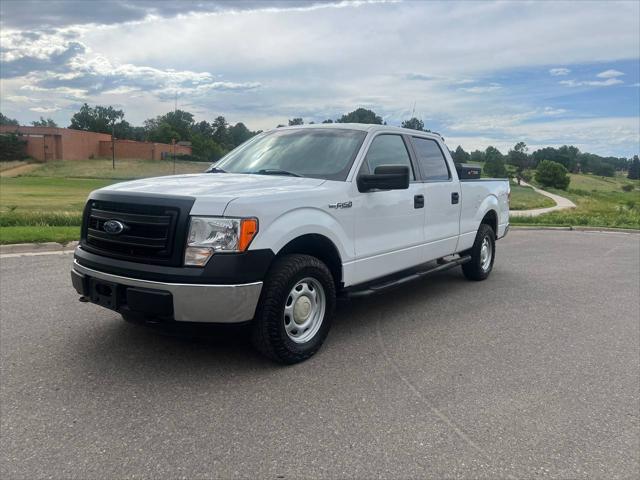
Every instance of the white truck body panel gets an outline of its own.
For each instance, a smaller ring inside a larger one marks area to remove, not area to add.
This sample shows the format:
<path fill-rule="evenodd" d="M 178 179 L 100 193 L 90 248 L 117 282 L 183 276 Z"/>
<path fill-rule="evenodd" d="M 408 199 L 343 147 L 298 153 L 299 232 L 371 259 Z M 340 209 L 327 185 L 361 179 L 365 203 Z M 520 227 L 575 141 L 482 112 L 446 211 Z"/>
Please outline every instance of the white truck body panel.
<path fill-rule="evenodd" d="M 334 244 L 341 258 L 343 287 L 347 287 L 365 282 L 471 248 L 480 223 L 487 213 L 493 209 L 498 218 L 497 238 L 504 236 L 509 220 L 509 183 L 505 180 L 459 181 L 454 163 L 440 135 L 378 125 L 334 124 L 330 125 L 313 125 L 294 128 L 331 128 L 356 129 L 368 132 L 345 181 L 339 181 L 274 175 L 210 173 L 155 178 L 126 182 L 107 187 L 102 191 L 135 192 L 143 194 L 183 196 L 196 198 L 190 215 L 205 216 L 254 217 L 259 220 L 259 232 L 248 249 L 272 249 L 276 255 L 290 241 L 307 234 L 322 235 Z M 450 180 L 433 182 L 413 181 L 406 190 L 358 192 L 356 177 L 371 142 L 378 134 L 397 134 L 431 139 L 437 142 L 444 154 L 451 176 Z M 424 196 L 424 208 L 414 208 L 414 196 Z M 335 203 L 350 204 L 347 208 L 331 208 Z M 458 193 L 459 203 L 452 203 L 452 193 Z"/>

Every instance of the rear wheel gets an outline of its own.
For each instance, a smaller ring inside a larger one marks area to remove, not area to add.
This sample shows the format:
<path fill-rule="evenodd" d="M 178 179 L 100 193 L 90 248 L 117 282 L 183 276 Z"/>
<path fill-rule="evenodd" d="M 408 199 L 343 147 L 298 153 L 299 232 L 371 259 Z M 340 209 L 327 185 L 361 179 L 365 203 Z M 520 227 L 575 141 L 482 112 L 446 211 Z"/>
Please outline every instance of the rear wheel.
<path fill-rule="evenodd" d="M 466 278 L 470 280 L 479 281 L 486 279 L 491 272 L 495 257 L 495 233 L 492 227 L 486 224 L 481 224 L 479 229 L 473 246 L 469 251 L 471 257 L 470 261 L 462 265 L 463 272 Z"/>
<path fill-rule="evenodd" d="M 321 346 L 329 331 L 332 313 L 335 306 L 335 287 L 332 275 L 326 265 L 315 257 L 299 254 L 291 254 L 277 259 L 266 278 L 252 329 L 252 340 L 257 349 L 270 358 L 281 363 L 291 364 L 300 362 L 312 356 Z"/>

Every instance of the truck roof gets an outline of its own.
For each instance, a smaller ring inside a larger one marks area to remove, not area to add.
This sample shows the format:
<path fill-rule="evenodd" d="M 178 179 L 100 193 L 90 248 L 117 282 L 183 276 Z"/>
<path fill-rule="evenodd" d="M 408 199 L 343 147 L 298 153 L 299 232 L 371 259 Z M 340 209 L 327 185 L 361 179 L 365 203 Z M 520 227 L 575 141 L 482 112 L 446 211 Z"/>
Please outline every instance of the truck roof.
<path fill-rule="evenodd" d="M 376 124 L 344 123 L 329 123 L 327 124 L 311 124 L 281 127 L 272 130 L 306 129 L 312 128 L 331 129 L 347 129 L 371 132 L 388 131 L 388 132 L 401 133 L 412 135 L 418 134 L 422 136 L 440 139 L 443 140 L 440 134 L 433 132 L 428 132 L 392 126 Z"/>

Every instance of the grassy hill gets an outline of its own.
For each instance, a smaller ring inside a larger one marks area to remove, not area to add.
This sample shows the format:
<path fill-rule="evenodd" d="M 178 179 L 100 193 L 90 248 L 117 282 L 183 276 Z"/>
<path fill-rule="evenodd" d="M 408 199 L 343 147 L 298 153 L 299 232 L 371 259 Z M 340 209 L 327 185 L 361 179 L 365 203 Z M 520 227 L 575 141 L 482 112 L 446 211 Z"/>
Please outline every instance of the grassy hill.
<path fill-rule="evenodd" d="M 89 160 L 87 161 L 59 161 L 38 165 L 34 170 L 17 177 L 0 177 L 0 244 L 47 241 L 65 242 L 75 240 L 79 237 L 82 210 L 88 194 L 93 190 L 124 180 L 173 174 L 173 161 L 116 160 L 116 170 L 112 168 L 111 160 Z M 176 162 L 176 173 L 202 173 L 209 164 L 197 162 Z"/>

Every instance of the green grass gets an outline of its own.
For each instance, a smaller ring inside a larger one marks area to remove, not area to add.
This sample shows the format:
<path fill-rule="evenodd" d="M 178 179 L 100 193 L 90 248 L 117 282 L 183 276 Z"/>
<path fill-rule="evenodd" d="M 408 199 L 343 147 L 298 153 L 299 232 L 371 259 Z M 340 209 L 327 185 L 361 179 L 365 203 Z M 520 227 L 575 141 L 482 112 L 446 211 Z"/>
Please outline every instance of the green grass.
<path fill-rule="evenodd" d="M 17 177 L 9 178 L 0 178 L 0 243 L 4 244 L 48 241 L 67 242 L 78 238 L 82 211 L 88 195 L 93 190 L 124 180 L 173 174 L 173 161 L 116 160 L 116 170 L 112 169 L 111 160 L 98 159 L 83 161 L 58 161 L 40 165 L 34 170 Z M 176 173 L 199 173 L 204 171 L 209 164 L 197 162 L 176 162 Z"/>
<path fill-rule="evenodd" d="M 588 192 L 622 192 L 622 185 L 631 185 L 635 186 L 637 191 L 640 186 L 639 181 L 630 180 L 625 177 L 618 175 L 614 177 L 601 177 L 588 174 L 570 174 L 571 179 L 570 190 L 578 190 Z"/>
<path fill-rule="evenodd" d="M 112 159 L 95 159 L 82 161 L 57 161 L 44 164 L 39 168 L 25 175 L 32 177 L 54 177 L 70 179 L 75 178 L 82 178 L 124 180 L 157 176 L 173 175 L 173 161 L 133 160 L 129 159 L 121 160 L 116 159 L 116 169 L 112 169 Z M 192 173 L 201 173 L 206 170 L 209 164 L 204 162 L 193 162 L 177 161 L 175 174 Z"/>
<path fill-rule="evenodd" d="M 551 199 L 540 194 L 534 191 L 532 187 L 520 186 L 516 184 L 511 184 L 511 196 L 510 209 L 515 210 L 526 210 L 531 209 L 551 207 L 555 206 L 555 202 Z"/>
<path fill-rule="evenodd" d="M 91 191 L 115 182 L 111 180 L 34 177 L 23 176 L 11 178 L 0 178 L 0 218 L 9 213 L 15 214 L 39 212 L 77 212 L 81 211 L 88 195 Z"/>
<path fill-rule="evenodd" d="M 30 243 L 51 242 L 66 243 L 78 239 L 80 234 L 80 226 L 50 226 L 46 227 L 40 226 L 13 226 L 11 227 L 0 227 L 0 244 Z"/>
<path fill-rule="evenodd" d="M 536 217 L 512 217 L 511 222 L 515 225 L 575 226 L 583 226 L 640 229 L 640 182 L 629 180 L 623 177 L 603 178 L 590 175 L 572 174 L 572 180 L 567 191 L 545 188 L 546 190 L 568 198 L 578 206 L 574 209 L 553 212 Z M 624 192 L 620 187 L 628 182 L 636 187 L 634 191 Z"/>

